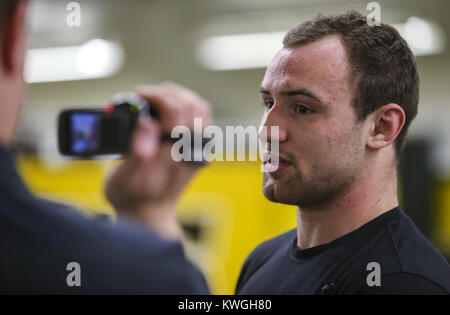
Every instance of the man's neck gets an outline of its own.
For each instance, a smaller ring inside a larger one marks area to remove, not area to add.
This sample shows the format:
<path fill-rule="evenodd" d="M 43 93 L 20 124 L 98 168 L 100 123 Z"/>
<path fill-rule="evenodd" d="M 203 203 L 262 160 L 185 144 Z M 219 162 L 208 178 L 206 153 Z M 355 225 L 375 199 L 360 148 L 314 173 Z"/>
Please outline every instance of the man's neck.
<path fill-rule="evenodd" d="M 382 178 L 375 171 L 371 174 L 366 173 L 351 185 L 348 190 L 336 199 L 328 203 L 311 208 L 298 207 L 297 244 L 299 248 L 308 248 L 328 243 L 355 230 L 370 221 L 384 213 L 398 206 L 397 189 L 397 179 L 395 168 L 390 174 L 386 175 Z"/>

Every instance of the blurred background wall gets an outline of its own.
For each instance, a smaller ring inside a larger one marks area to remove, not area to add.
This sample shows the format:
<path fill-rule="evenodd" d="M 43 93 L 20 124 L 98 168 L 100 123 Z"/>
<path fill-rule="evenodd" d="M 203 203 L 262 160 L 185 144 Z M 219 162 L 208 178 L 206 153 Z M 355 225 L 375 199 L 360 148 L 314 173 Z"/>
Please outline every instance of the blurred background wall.
<path fill-rule="evenodd" d="M 366 8 L 369 1 L 289 0 L 79 0 L 81 25 L 70 27 L 67 22 L 69 0 L 33 0 L 29 18 L 31 31 L 26 76 L 30 83 L 17 141 L 19 167 L 31 189 L 46 197 L 70 203 L 88 214 L 113 214 L 102 194 L 104 176 L 114 161 L 70 161 L 62 159 L 57 152 L 56 131 L 56 118 L 60 110 L 70 107 L 100 107 L 116 92 L 131 90 L 137 84 L 171 80 L 192 88 L 212 103 L 216 125 L 258 125 L 263 111 L 257 92 L 269 58 L 282 46 L 280 36 L 289 29 L 318 14 L 342 13 L 352 8 L 368 15 Z M 417 0 L 379 1 L 382 22 L 394 24 L 402 31 L 416 54 L 421 80 L 421 96 L 418 116 L 411 127 L 401 171 L 400 194 L 402 205 L 419 227 L 446 257 L 450 257 L 450 51 L 448 46 L 450 30 L 450 2 L 446 0 L 421 1 Z M 178 206 L 178 213 L 186 232 L 186 252 L 204 271 L 214 293 L 232 294 L 243 261 L 250 251 L 262 241 L 296 226 L 296 208 L 270 203 L 264 199 L 261 190 L 262 175 L 256 162 L 215 162 L 202 171 L 188 188 Z"/>

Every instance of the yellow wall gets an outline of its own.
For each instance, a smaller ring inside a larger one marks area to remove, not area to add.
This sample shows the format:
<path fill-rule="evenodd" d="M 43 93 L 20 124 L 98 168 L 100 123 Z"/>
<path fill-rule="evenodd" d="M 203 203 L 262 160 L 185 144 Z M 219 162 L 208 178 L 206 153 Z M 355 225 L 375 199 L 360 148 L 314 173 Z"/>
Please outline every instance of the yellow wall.
<path fill-rule="evenodd" d="M 433 217 L 433 224 L 434 228 L 433 239 L 434 243 L 438 245 L 441 253 L 447 257 L 450 257 L 450 178 L 445 181 L 439 181 L 436 186 L 437 188 L 434 194 L 436 202 L 436 207 L 437 211 Z"/>

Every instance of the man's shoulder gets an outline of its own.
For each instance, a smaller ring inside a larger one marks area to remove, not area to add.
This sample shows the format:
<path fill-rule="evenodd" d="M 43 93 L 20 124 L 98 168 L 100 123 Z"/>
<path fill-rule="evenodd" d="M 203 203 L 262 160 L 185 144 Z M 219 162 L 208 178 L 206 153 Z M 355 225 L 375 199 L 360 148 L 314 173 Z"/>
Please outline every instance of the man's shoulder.
<path fill-rule="evenodd" d="M 207 293 L 206 283 L 201 275 L 185 258 L 181 243 L 163 240 L 145 227 L 130 223 L 111 224 L 90 219 L 69 206 L 44 199 L 29 196 L 15 202 L 8 202 L 0 214 L 0 234 L 4 234 L 3 243 L 0 239 L 0 247 L 2 251 L 6 250 L 11 254 L 1 261 L 10 284 L 17 286 L 15 292 L 20 292 L 21 288 L 33 281 L 42 280 L 43 287 L 31 288 L 29 292 L 62 292 L 71 293 L 69 288 L 65 287 L 66 265 L 70 262 L 80 263 L 85 280 L 81 292 L 91 292 L 114 293 L 116 289 L 121 292 L 148 293 Z"/>
<path fill-rule="evenodd" d="M 392 251 L 398 262 L 398 269 L 406 275 L 414 275 L 441 285 L 450 291 L 450 266 L 446 260 L 435 247 L 418 229 L 408 216 L 406 219 L 395 222 L 389 225 L 388 230 L 391 241 Z"/>
<path fill-rule="evenodd" d="M 409 217 L 399 210 L 400 215 L 391 220 L 387 221 L 359 245 L 359 249 L 347 258 L 347 268 L 355 271 L 360 270 L 366 272 L 354 272 L 350 277 L 355 285 L 359 282 L 365 294 L 392 294 L 389 292 L 402 292 L 406 294 L 426 292 L 450 292 L 450 267 L 445 259 L 417 228 Z M 382 288 L 367 288 L 366 277 L 373 269 L 378 266 L 381 278 Z"/>
<path fill-rule="evenodd" d="M 295 239 L 296 235 L 296 228 L 287 232 L 263 242 L 254 249 L 247 258 L 244 263 L 242 267 L 238 281 L 236 287 L 236 293 L 239 293 L 242 288 L 243 284 L 259 269 L 272 258 L 276 257 L 278 253 L 282 253 L 291 242 Z"/>
<path fill-rule="evenodd" d="M 94 247 L 105 246 L 105 251 L 118 249 L 123 252 L 143 249 L 147 251 L 150 244 L 155 250 L 173 247 L 175 243 L 167 242 L 160 238 L 155 233 L 136 222 L 124 222 L 120 221 L 116 223 L 110 222 L 107 220 L 94 217 L 88 217 L 79 210 L 71 206 L 51 200 L 36 197 L 26 205 L 26 209 L 17 209 L 16 211 L 24 210 L 28 212 L 26 215 L 17 217 L 18 220 L 22 220 L 40 223 L 28 232 L 35 233 L 56 246 L 63 244 L 58 239 L 65 238 L 64 242 L 68 247 L 67 239 L 70 239 L 72 244 L 83 243 L 82 250 L 88 250 Z"/>
<path fill-rule="evenodd" d="M 287 246 L 292 242 L 293 242 L 296 237 L 296 228 L 288 231 L 284 233 L 272 238 L 265 241 L 260 244 L 253 250 L 249 256 L 249 259 L 254 259 L 267 257 L 268 258 L 274 255 L 277 251 L 281 250 Z"/>

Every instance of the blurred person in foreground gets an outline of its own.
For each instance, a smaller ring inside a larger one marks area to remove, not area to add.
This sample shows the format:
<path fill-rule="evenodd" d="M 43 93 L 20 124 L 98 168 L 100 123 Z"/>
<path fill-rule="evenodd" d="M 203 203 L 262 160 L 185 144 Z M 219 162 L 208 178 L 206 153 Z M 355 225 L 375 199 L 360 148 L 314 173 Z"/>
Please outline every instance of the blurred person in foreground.
<path fill-rule="evenodd" d="M 25 0 L 1 0 L 0 5 L 0 38 L 1 42 L 0 87 L 0 293 L 53 294 L 207 294 L 208 289 L 205 279 L 185 258 L 179 238 L 181 231 L 174 214 L 175 203 L 180 193 L 198 169 L 182 163 L 175 163 L 171 158 L 169 144 L 161 144 L 159 135 L 170 130 L 177 125 L 193 126 L 193 117 L 201 117 L 206 124 L 210 118 L 209 105 L 192 91 L 173 84 L 140 87 L 137 92 L 152 103 L 161 114 L 158 123 L 148 119 L 141 121 L 133 136 L 130 152 L 124 161 L 110 174 L 106 187 L 106 195 L 120 215 L 138 218 L 141 222 L 110 224 L 96 222 L 86 218 L 71 208 L 38 198 L 29 192 L 17 172 L 10 149 L 13 142 L 25 88 L 23 73 L 26 48 L 26 13 L 29 2 Z M 67 278 L 71 269 L 65 270 L 71 261 L 80 265 L 80 286 L 68 286 Z"/>
<path fill-rule="evenodd" d="M 265 126 L 279 126 L 279 166 L 273 166 L 268 162 L 265 167 L 277 169 L 264 173 L 263 193 L 270 201 L 298 206 L 298 228 L 263 243 L 252 252 L 243 266 L 236 288 L 237 294 L 450 294 L 450 266 L 440 254 L 419 231 L 408 216 L 400 209 L 397 196 L 397 172 L 398 162 L 409 126 L 418 111 L 419 78 L 414 57 L 407 44 L 395 29 L 387 25 L 369 26 L 365 17 L 354 11 L 334 16 L 319 16 L 289 31 L 284 38 L 283 47 L 272 60 L 266 71 L 260 90 L 262 101 L 266 109 L 261 123 Z M 267 154 L 274 154 L 268 145 Z M 265 140 L 272 140 L 270 133 Z"/>

